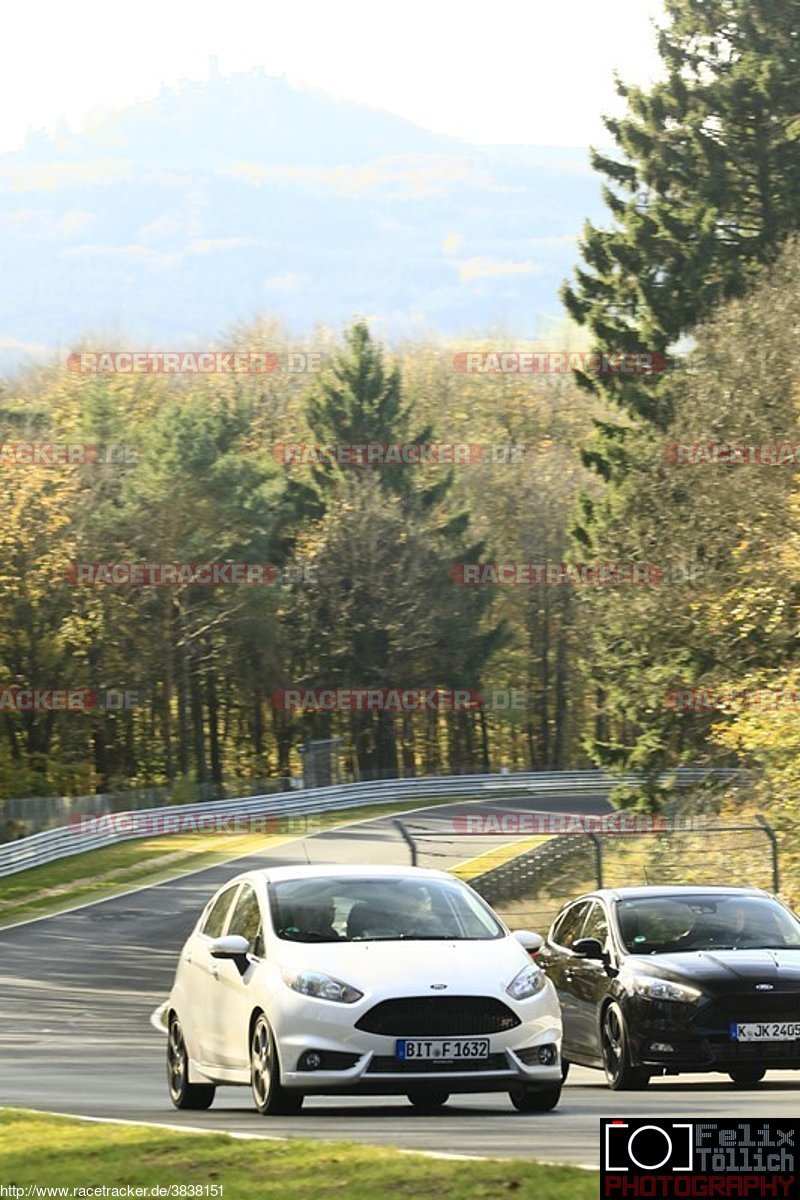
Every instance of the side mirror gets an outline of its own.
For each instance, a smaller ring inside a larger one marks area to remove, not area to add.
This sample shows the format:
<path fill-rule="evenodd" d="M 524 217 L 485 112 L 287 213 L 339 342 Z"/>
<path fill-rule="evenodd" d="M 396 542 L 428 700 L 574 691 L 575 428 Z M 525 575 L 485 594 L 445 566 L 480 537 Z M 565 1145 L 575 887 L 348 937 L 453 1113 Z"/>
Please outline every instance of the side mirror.
<path fill-rule="evenodd" d="M 526 930 L 515 930 L 512 935 L 529 954 L 536 954 L 542 947 L 544 943 L 542 937 L 538 934 L 534 932 Z"/>
<path fill-rule="evenodd" d="M 604 948 L 601 942 L 595 938 L 590 937 L 577 939 L 573 944 L 571 948 L 576 955 L 584 958 L 603 961 L 605 956 Z"/>
<path fill-rule="evenodd" d="M 250 947 L 246 938 L 238 935 L 230 935 L 216 939 L 211 943 L 210 952 L 212 958 L 221 959 L 243 960 L 248 954 Z"/>

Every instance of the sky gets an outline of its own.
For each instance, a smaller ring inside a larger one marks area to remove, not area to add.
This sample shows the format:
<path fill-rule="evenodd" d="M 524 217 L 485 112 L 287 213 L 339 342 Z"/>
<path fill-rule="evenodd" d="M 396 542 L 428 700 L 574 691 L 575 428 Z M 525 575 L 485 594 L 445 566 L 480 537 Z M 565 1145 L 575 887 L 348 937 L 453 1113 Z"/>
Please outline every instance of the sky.
<path fill-rule="evenodd" d="M 154 97 L 162 84 L 208 77 L 209 55 L 216 55 L 223 76 L 254 67 L 401 115 L 428 129 L 479 143 L 582 146 L 609 142 L 599 116 L 622 109 L 613 87 L 614 69 L 627 81 L 646 84 L 659 74 L 652 20 L 664 18 L 661 0 L 351 0 L 167 0 L 115 0 L 29 0 L 4 14 L 5 35 L 0 48 L 0 152 L 18 148 L 29 127 L 53 129 L 61 117 L 75 130 L 93 109 L 122 107 Z"/>

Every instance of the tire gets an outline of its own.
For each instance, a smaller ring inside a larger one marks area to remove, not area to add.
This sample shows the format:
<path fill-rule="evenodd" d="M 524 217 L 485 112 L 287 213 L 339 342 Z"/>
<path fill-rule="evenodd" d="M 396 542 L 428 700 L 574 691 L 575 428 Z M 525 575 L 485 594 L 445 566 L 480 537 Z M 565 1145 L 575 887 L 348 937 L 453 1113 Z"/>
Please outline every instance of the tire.
<path fill-rule="evenodd" d="M 650 1074 L 646 1069 L 634 1067 L 630 1064 L 629 1043 L 625 1019 L 619 1004 L 612 1002 L 604 1011 L 602 1018 L 601 1040 L 604 1068 L 608 1085 L 613 1090 L 640 1090 L 650 1083 Z"/>
<path fill-rule="evenodd" d="M 169 1021 L 167 1047 L 167 1080 L 171 1102 L 175 1108 L 186 1110 L 202 1110 L 210 1107 L 215 1097 L 215 1086 L 210 1084 L 191 1084 L 188 1079 L 188 1054 L 183 1033 L 177 1014 L 171 1013 Z"/>
<path fill-rule="evenodd" d="M 757 1085 L 763 1078 L 767 1070 L 758 1066 L 749 1064 L 735 1067 L 728 1071 L 729 1076 L 734 1084 L 741 1087 Z"/>
<path fill-rule="evenodd" d="M 436 1090 L 426 1091 L 422 1089 L 407 1093 L 407 1097 L 410 1103 L 416 1108 L 425 1111 L 434 1111 L 445 1106 L 450 1098 L 450 1094 L 442 1090 Z"/>
<path fill-rule="evenodd" d="M 561 1093 L 561 1083 L 535 1088 L 520 1085 L 510 1090 L 509 1095 L 512 1103 L 517 1110 L 524 1113 L 543 1112 L 549 1111 L 556 1107 L 559 1101 Z"/>
<path fill-rule="evenodd" d="M 280 1081 L 280 1068 L 273 1034 L 264 1013 L 259 1013 L 254 1024 L 250 1041 L 251 1086 L 255 1107 L 263 1115 L 291 1115 L 299 1112 L 303 1103 L 303 1093 L 284 1088 Z"/>
<path fill-rule="evenodd" d="M 561 1074 L 562 1084 L 565 1082 L 569 1074 L 570 1068 L 570 1063 L 562 1054 L 561 1063 Z"/>

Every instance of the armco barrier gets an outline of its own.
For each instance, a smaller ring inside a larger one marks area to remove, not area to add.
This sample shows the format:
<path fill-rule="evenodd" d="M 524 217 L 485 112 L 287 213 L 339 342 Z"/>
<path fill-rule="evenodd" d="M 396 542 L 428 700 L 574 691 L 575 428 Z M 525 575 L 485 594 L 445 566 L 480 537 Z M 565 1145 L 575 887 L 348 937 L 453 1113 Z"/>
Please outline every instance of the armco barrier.
<path fill-rule="evenodd" d="M 633 777 L 611 778 L 598 770 L 417 778 L 341 785 L 295 792 L 242 797 L 228 800 L 148 809 L 149 818 L 195 815 L 199 817 L 280 817 L 314 815 L 337 810 L 348 810 L 383 803 L 400 803 L 426 799 L 445 801 L 449 798 L 476 800 L 559 794 L 594 794 L 606 792 L 620 782 L 636 783 Z M 63 858 L 143 836 L 140 830 L 89 833 L 61 826 L 0 846 L 0 878 Z M 734 770 L 680 768 L 668 774 L 681 788 L 712 779 L 731 783 L 743 773 Z"/>

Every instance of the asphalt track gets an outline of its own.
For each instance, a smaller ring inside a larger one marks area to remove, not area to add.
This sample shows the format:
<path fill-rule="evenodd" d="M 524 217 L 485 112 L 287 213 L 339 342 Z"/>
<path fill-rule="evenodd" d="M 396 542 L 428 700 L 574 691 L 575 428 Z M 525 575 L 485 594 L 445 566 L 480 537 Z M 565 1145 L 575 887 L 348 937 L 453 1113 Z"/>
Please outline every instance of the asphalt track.
<path fill-rule="evenodd" d="M 734 1088 L 724 1076 L 687 1076 L 654 1082 L 646 1092 L 615 1095 L 606 1089 L 598 1072 L 573 1069 L 557 1110 L 545 1115 L 519 1115 L 503 1094 L 457 1097 L 437 1116 L 419 1114 L 402 1098 L 369 1100 L 325 1097 L 308 1099 L 299 1117 L 263 1118 L 254 1111 L 247 1088 L 221 1088 L 210 1111 L 183 1114 L 172 1109 L 166 1094 L 163 1039 L 150 1025 L 150 1015 L 169 992 L 178 951 L 205 900 L 221 883 L 240 871 L 272 863 L 310 862 L 408 863 L 410 853 L 386 817 L 276 847 L 261 856 L 253 856 L 62 914 L 0 931 L 0 1103 L 69 1114 L 169 1124 L 253 1135 L 357 1140 L 365 1143 L 465 1155 L 527 1158 L 598 1165 L 598 1120 L 602 1116 L 742 1117 L 797 1116 L 800 1075 L 774 1071 L 752 1092 Z M 463 804 L 415 811 L 408 820 L 439 832 L 421 843 L 420 865 L 448 866 L 497 845 L 497 840 L 451 836 L 447 829 Z M 603 797 L 534 798 L 469 805 L 468 812 L 521 810 L 598 812 L 609 808 Z"/>

